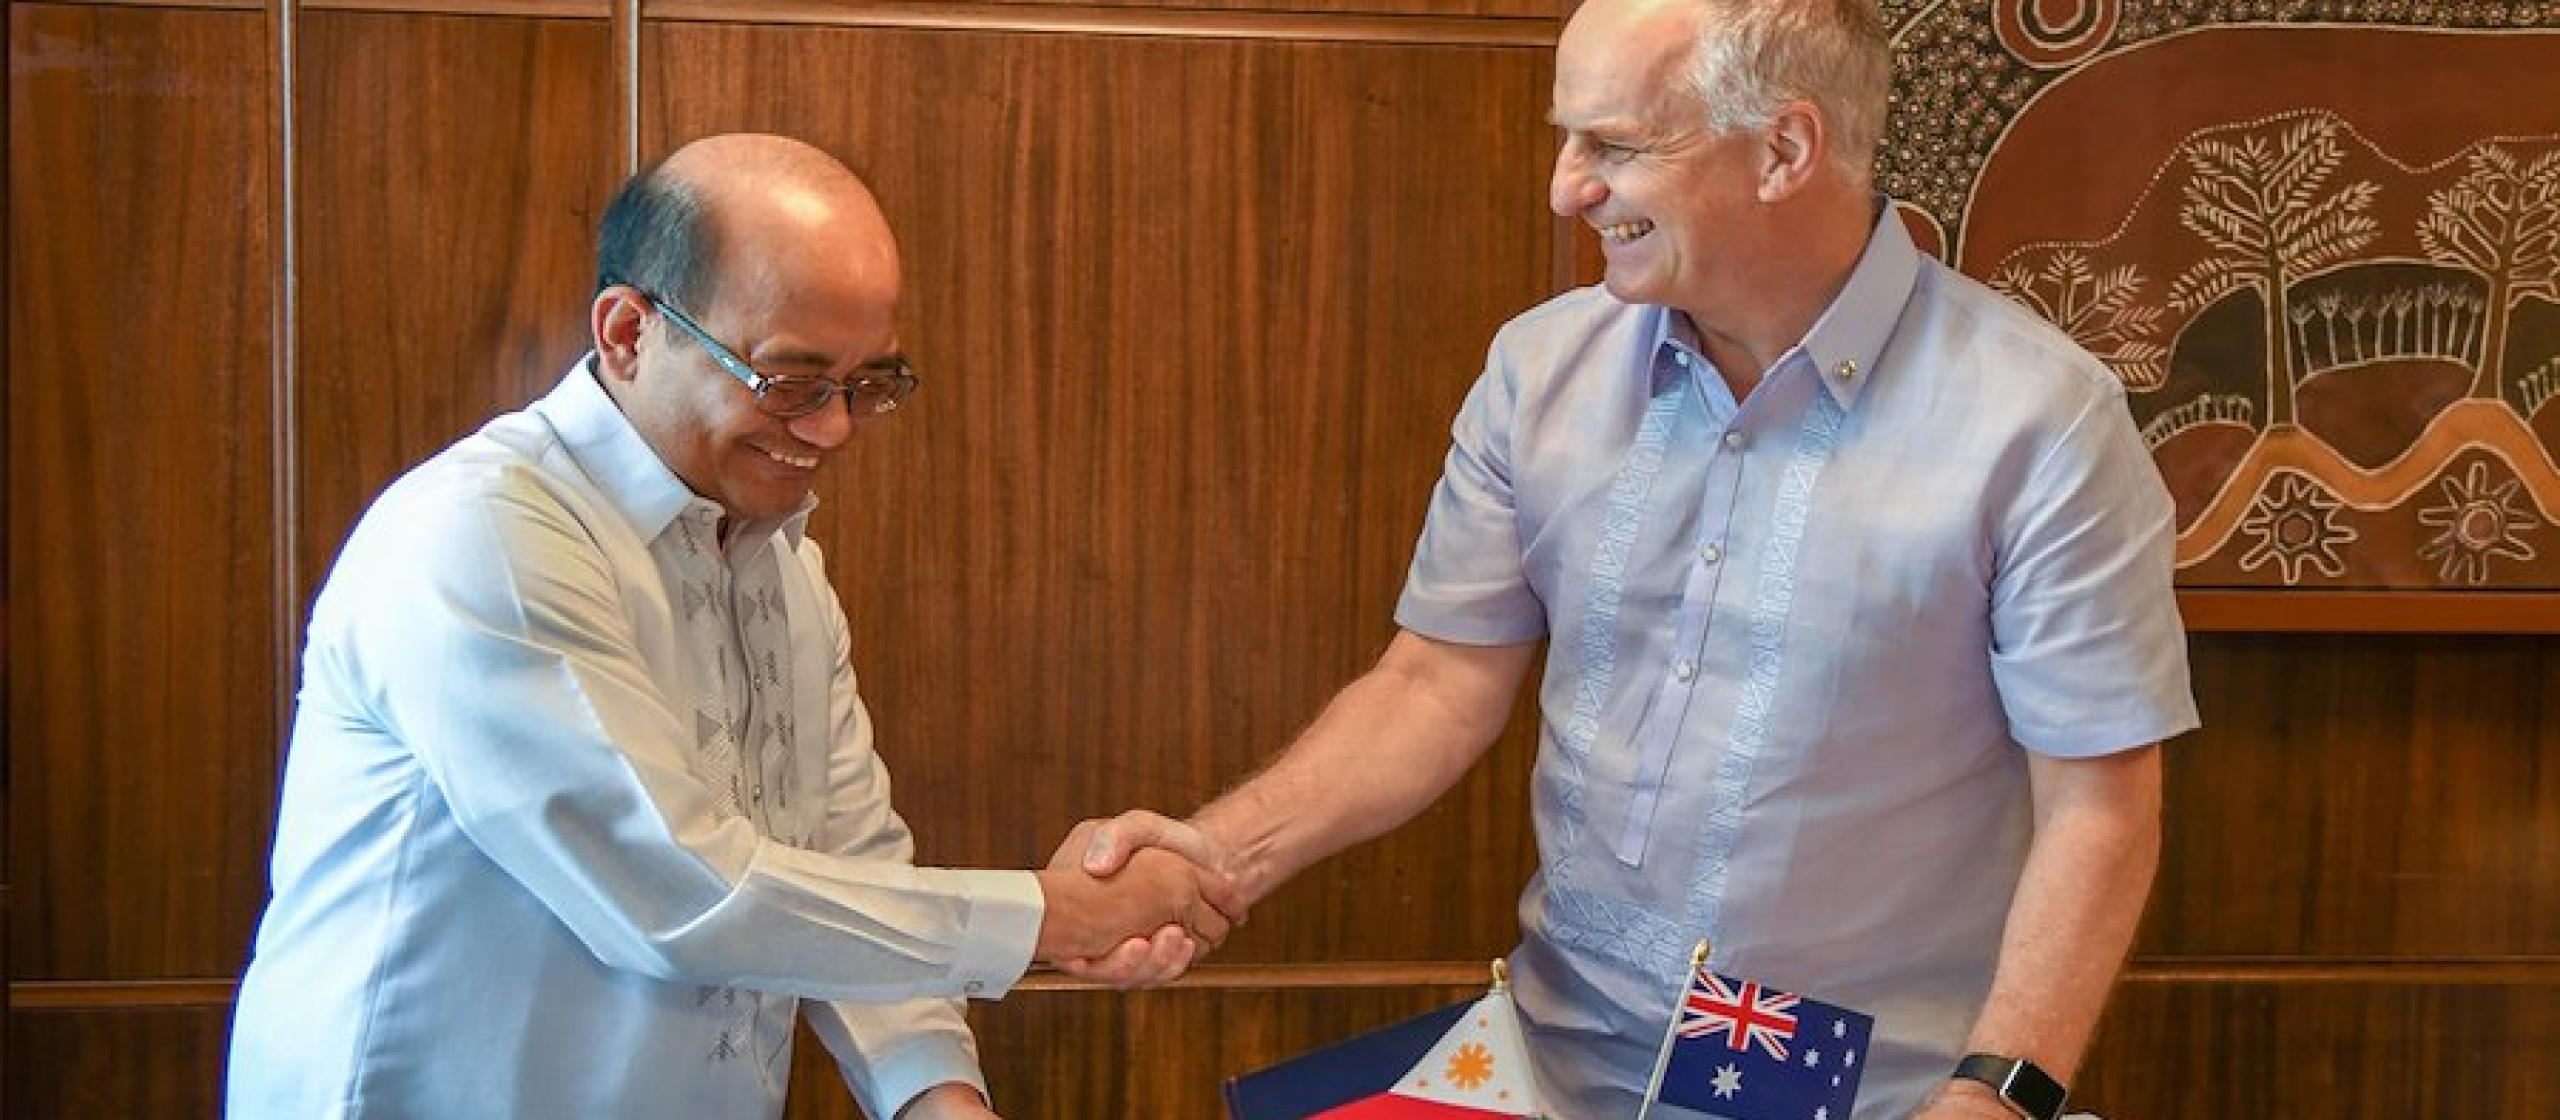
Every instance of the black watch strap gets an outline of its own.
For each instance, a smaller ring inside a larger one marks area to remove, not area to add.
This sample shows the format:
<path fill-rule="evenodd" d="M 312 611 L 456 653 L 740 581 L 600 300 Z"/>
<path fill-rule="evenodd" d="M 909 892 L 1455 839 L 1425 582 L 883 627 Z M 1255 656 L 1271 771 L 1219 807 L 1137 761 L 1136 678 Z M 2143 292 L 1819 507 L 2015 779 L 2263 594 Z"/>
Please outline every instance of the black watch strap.
<path fill-rule="evenodd" d="M 1987 1085 L 2028 1120 L 2060 1120 L 2067 1094 L 2064 1086 L 2034 1063 L 2021 1059 L 1985 1053 L 1974 1053 L 1964 1057 L 1954 1070 L 1952 1077 L 1977 1081 Z"/>

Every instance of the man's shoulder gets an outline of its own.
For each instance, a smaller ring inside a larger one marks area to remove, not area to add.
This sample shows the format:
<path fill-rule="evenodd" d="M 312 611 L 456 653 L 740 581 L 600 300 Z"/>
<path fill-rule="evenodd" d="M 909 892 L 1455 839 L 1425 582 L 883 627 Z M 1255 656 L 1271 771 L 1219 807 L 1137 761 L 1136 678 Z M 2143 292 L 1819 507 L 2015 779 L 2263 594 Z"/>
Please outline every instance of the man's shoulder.
<path fill-rule="evenodd" d="M 1947 360 L 1934 364 L 1950 375 L 1982 379 L 1984 389 L 2039 391 L 2086 405 L 2091 397 L 2122 398 L 2125 388 L 2108 367 L 2057 326 L 2023 304 L 1932 258 L 1924 260 L 1914 291 L 1916 316 L 1906 317 L 1906 326 Z"/>
<path fill-rule="evenodd" d="M 1491 345 L 1490 367 L 1511 370 L 1514 376 L 1562 376 L 1595 350 L 1595 342 L 1649 329 L 1657 308 L 1620 301 L 1598 284 L 1564 291 L 1513 317 L 1498 330 Z"/>
<path fill-rule="evenodd" d="M 536 413 L 523 411 L 500 415 L 409 469 L 386 489 L 377 504 L 406 503 L 443 504 L 507 498 L 557 490 L 558 459 L 562 449 L 557 436 Z"/>
<path fill-rule="evenodd" d="M 439 556 L 452 560 L 451 551 L 472 540 L 485 540 L 492 525 L 565 524 L 589 520 L 584 487 L 568 464 L 557 437 L 539 416 L 529 411 L 504 414 L 406 471 L 386 487 L 362 515 L 349 540 L 350 552 L 363 545 L 388 546 L 393 556 L 409 556 L 423 562 Z"/>
<path fill-rule="evenodd" d="M 1558 293 L 1513 317 L 1497 332 L 1497 340 L 1524 340 L 1553 337 L 1574 337 L 1634 323 L 1642 319 L 1648 308 L 1621 302 L 1600 285 L 1588 285 Z"/>

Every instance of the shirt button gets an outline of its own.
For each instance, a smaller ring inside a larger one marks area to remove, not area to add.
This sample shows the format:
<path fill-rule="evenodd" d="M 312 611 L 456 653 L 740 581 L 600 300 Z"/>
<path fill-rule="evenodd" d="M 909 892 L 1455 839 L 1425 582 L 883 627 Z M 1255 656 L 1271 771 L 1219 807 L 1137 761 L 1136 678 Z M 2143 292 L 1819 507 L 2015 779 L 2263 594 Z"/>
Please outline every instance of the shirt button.
<path fill-rule="evenodd" d="M 1729 449 L 1740 451 L 1747 445 L 1747 438 L 1744 433 L 1738 430 L 1728 430 L 1722 438 L 1724 445 Z"/>
<path fill-rule="evenodd" d="M 1685 658 L 1675 662 L 1673 669 L 1675 677 L 1683 684 L 1693 680 L 1697 672 L 1697 665 L 1692 661 Z"/>
<path fill-rule="evenodd" d="M 984 981 L 971 980 L 964 983 L 964 992 L 969 995 L 974 996 L 983 992 L 985 988 Z"/>
<path fill-rule="evenodd" d="M 1691 358 L 1685 350 L 1674 349 L 1673 358 L 1676 364 L 1684 368 L 1691 366 Z"/>
<path fill-rule="evenodd" d="M 1714 543 L 1703 545 L 1698 554 L 1703 563 L 1712 564 L 1719 562 L 1722 556 L 1722 551 L 1719 545 Z"/>

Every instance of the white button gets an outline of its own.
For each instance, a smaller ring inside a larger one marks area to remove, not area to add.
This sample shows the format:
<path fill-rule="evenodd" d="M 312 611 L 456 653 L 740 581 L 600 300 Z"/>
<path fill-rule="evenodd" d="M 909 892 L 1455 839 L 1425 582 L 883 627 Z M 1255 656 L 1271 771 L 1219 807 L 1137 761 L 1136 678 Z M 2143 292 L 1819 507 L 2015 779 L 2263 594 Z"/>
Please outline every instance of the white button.
<path fill-rule="evenodd" d="M 983 981 L 971 980 L 964 983 L 964 992 L 969 995 L 978 995 L 984 991 L 985 985 Z"/>
<path fill-rule="evenodd" d="M 1676 678 L 1683 683 L 1691 682 L 1696 675 L 1697 667 L 1694 662 L 1687 659 L 1682 659 L 1674 664 L 1674 673 Z"/>
<path fill-rule="evenodd" d="M 1714 564 L 1720 561 L 1722 555 L 1722 551 L 1719 545 L 1714 543 L 1710 543 L 1703 546 L 1699 551 L 1699 556 L 1702 561 L 1708 564 Z"/>
<path fill-rule="evenodd" d="M 1674 349 L 1674 362 L 1684 368 L 1690 367 L 1691 359 L 1688 353 L 1684 350 Z"/>
<path fill-rule="evenodd" d="M 1723 443 L 1728 449 L 1741 450 L 1748 440 L 1744 433 L 1738 430 L 1728 430 L 1723 437 Z"/>

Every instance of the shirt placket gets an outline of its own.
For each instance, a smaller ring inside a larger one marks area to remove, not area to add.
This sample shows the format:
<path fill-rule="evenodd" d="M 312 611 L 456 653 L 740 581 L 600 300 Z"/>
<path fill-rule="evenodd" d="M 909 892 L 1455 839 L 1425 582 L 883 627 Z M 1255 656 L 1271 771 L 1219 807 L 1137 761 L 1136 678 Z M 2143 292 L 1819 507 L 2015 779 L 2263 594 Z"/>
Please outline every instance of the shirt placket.
<path fill-rule="evenodd" d="M 719 538 L 720 512 L 716 505 L 701 502 L 681 514 L 677 529 L 680 554 L 674 557 L 682 582 L 683 610 L 700 680 L 696 711 L 697 749 L 703 759 L 701 776 L 722 811 L 744 817 L 761 834 L 768 834 L 761 812 L 750 728 L 757 709 L 754 661 L 745 642 L 737 573 Z M 769 1089 L 772 1081 L 762 1025 L 767 1001 L 763 992 L 724 986 L 699 987 L 695 1006 L 707 1014 L 713 1034 L 705 1055 L 715 1066 L 741 1062 Z"/>
<path fill-rule="evenodd" d="M 1636 757 L 1621 825 L 1612 841 L 1613 854 L 1626 867 L 1642 866 L 1667 781 L 1669 766 L 1703 671 L 1703 651 L 1728 559 L 1730 530 L 1751 440 L 1743 408 L 1722 409 L 1725 421 L 1708 446 L 1710 459 L 1699 489 L 1700 517 L 1697 538 L 1691 542 L 1670 644 L 1671 662 L 1659 677 L 1633 737 Z M 1672 360 L 1710 403 L 1710 417 L 1725 398 L 1704 388 L 1706 380 L 1719 377 L 1708 362 L 1685 349 L 1671 345 Z"/>
<path fill-rule="evenodd" d="M 747 811 L 764 835 L 777 835 L 772 822 L 775 811 L 790 811 L 792 766 L 788 765 L 796 738 L 783 595 L 777 577 L 778 559 L 767 539 L 735 562 L 731 609 L 736 646 L 746 685 L 747 745 L 741 752 L 747 771 L 742 781 Z"/>
<path fill-rule="evenodd" d="M 694 708 L 695 749 L 700 762 L 699 773 L 718 807 L 727 813 L 744 813 L 745 799 L 740 774 L 748 696 L 736 648 L 729 572 L 717 544 L 718 509 L 702 504 L 684 511 L 675 527 L 677 553 L 671 558 L 679 577 L 682 613 L 698 683 Z"/>

